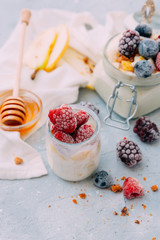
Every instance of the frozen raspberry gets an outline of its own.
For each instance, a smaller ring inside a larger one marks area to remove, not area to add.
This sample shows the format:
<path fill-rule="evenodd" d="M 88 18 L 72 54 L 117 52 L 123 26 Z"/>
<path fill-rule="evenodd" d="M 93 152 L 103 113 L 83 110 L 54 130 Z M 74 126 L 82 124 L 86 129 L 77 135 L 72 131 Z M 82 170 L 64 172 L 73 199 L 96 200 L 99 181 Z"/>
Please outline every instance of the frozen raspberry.
<path fill-rule="evenodd" d="M 124 32 L 122 37 L 119 42 L 119 46 L 118 51 L 119 49 L 120 54 L 126 56 L 128 58 L 129 58 L 135 55 L 136 51 L 140 41 L 140 36 L 138 32 L 134 30 L 128 30 Z"/>
<path fill-rule="evenodd" d="M 129 167 L 132 167 L 138 163 L 140 163 L 142 160 L 142 155 L 140 149 L 137 144 L 132 141 L 126 140 L 128 139 L 124 139 L 118 143 L 117 146 L 117 154 L 120 159 L 123 163 Z"/>
<path fill-rule="evenodd" d="M 55 138 L 62 142 L 69 143 L 75 143 L 74 140 L 70 134 L 65 133 L 61 131 L 57 131 L 54 135 Z"/>
<path fill-rule="evenodd" d="M 156 60 L 156 67 L 157 71 L 160 71 L 160 51 L 157 55 Z"/>
<path fill-rule="evenodd" d="M 84 141 L 91 137 L 93 135 L 94 131 L 91 126 L 92 125 L 83 124 L 85 125 L 79 126 L 81 127 L 77 130 L 76 139 L 75 137 L 76 143 L 84 142 L 82 141 Z"/>
<path fill-rule="evenodd" d="M 87 107 L 97 114 L 98 116 L 99 112 L 99 109 L 93 104 L 89 102 L 85 102 L 83 101 L 79 103 L 81 104 L 80 105 Z"/>
<path fill-rule="evenodd" d="M 158 139 L 160 135 L 160 132 L 156 124 L 150 120 L 145 116 L 143 117 L 141 117 L 137 120 L 135 125 L 133 129 L 134 133 L 135 133 L 140 137 L 141 141 L 150 143 L 151 142 L 152 142 Z"/>
<path fill-rule="evenodd" d="M 76 129 L 77 125 L 77 121 L 71 108 L 67 105 L 62 105 L 61 107 L 56 109 L 50 110 L 48 116 L 53 125 L 60 131 L 63 131 L 67 133 L 71 133 Z"/>
<path fill-rule="evenodd" d="M 123 192 L 124 196 L 128 199 L 131 199 L 143 196 L 144 194 L 144 188 L 139 182 L 137 179 L 131 177 L 127 177 L 129 178 L 126 178 L 123 184 Z"/>
<path fill-rule="evenodd" d="M 58 131 L 59 131 L 55 125 L 52 125 L 51 127 L 51 131 L 53 135 Z"/>
<path fill-rule="evenodd" d="M 77 120 L 77 127 L 78 127 L 84 124 L 88 121 L 89 117 L 89 114 L 84 111 L 79 111 L 74 114 Z"/>

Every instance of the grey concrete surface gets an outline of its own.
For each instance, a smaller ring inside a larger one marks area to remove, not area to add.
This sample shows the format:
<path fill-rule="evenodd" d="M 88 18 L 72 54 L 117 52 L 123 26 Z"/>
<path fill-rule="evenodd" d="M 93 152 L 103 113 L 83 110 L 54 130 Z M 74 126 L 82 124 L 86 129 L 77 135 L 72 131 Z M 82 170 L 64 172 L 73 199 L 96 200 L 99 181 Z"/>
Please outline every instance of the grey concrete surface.
<path fill-rule="evenodd" d="M 127 201 L 123 198 L 123 193 L 114 193 L 108 190 L 101 190 L 96 188 L 92 182 L 92 177 L 80 182 L 75 183 L 63 181 L 55 175 L 48 166 L 45 149 L 45 127 L 41 128 L 32 136 L 26 141 L 42 154 L 41 155 L 48 171 L 48 175 L 40 178 L 34 179 L 10 181 L 0 180 L 0 240 L 98 240 L 129 240 L 133 239 L 140 240 L 150 240 L 154 237 L 158 240 L 160 239 L 160 207 L 159 203 L 160 195 L 160 191 L 154 193 L 149 188 L 156 183 L 160 188 L 160 154 L 159 141 L 154 144 L 148 145 L 141 142 L 132 131 L 134 121 L 132 121 L 130 130 L 126 132 L 108 127 L 103 124 L 103 119 L 106 113 L 104 103 L 96 93 L 87 89 L 80 89 L 79 100 L 90 101 L 100 108 L 100 117 L 102 126 L 101 131 L 102 146 L 101 151 L 101 160 L 98 170 L 103 169 L 110 172 L 115 181 L 119 179 L 119 184 L 124 183 L 120 179 L 123 176 L 132 176 L 137 178 L 145 187 L 146 193 L 144 198 Z M 131 13 L 138 10 L 144 1 L 118 0 L 113 1 L 107 0 L 66 0 L 61 1 L 29 0 L 8 0 L 4 1 L 0 0 L 0 15 L 1 19 L 0 30 L 0 47 L 6 41 L 17 22 L 20 9 L 26 7 L 33 9 L 50 8 L 59 8 L 78 12 L 83 11 L 91 11 L 100 23 L 104 22 L 106 13 L 111 10 L 123 10 Z M 124 136 L 138 143 L 143 153 L 143 160 L 142 164 L 132 169 L 125 167 L 122 163 L 117 160 L 115 151 L 116 143 L 122 139 Z M 153 121 L 157 122 L 160 128 L 160 110 L 150 114 Z M 126 205 L 129 209 L 129 216 L 124 217 L 120 216 L 120 211 Z M 77 194 L 86 192 L 87 199 L 80 199 Z M 76 206 L 72 201 L 73 197 L 77 199 L 78 204 Z M 156 0 L 155 3 L 160 8 L 160 1 Z M 133 223 L 137 218 L 140 222 L 140 224 Z M 113 215 L 113 211 L 117 211 L 119 215 Z M 144 210 L 142 204 L 147 205 Z M 130 208 L 133 203 L 133 209 Z"/>

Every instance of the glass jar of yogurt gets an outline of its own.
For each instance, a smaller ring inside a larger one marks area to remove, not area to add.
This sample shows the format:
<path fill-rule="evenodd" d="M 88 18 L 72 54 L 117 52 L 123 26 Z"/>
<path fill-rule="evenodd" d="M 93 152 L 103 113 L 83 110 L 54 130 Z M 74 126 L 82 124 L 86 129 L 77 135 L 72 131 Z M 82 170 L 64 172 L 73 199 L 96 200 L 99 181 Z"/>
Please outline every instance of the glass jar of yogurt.
<path fill-rule="evenodd" d="M 82 142 L 73 144 L 62 142 L 55 138 L 51 131 L 52 127 L 52 124 L 48 118 L 47 125 L 47 129 L 46 146 L 48 161 L 49 164 L 54 173 L 60 177 L 65 180 L 72 181 L 77 181 L 82 180 L 86 178 L 92 174 L 96 169 L 99 163 L 100 159 L 100 121 L 97 115 L 91 110 L 87 108 L 80 105 L 71 105 L 74 113 L 81 110 L 86 111 L 89 115 L 89 119 L 87 123 L 91 125 L 94 131 L 93 135 L 88 139 Z"/>

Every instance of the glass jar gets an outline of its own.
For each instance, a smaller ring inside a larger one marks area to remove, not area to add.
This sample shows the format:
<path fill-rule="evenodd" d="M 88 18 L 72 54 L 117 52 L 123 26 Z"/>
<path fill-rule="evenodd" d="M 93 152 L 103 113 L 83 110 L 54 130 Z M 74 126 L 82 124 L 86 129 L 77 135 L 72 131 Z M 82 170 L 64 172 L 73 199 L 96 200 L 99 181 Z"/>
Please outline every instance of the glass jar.
<path fill-rule="evenodd" d="M 48 118 L 47 125 L 47 129 L 46 146 L 48 161 L 49 164 L 54 173 L 60 177 L 65 180 L 72 181 L 77 181 L 82 180 L 86 178 L 92 174 L 96 169 L 99 163 L 100 159 L 100 121 L 97 115 L 91 110 L 85 107 L 78 105 L 71 105 L 73 112 L 76 112 L 82 110 L 86 112 L 90 115 L 88 122 L 85 124 L 90 124 L 94 130 L 94 134 L 90 138 L 83 142 L 74 144 L 65 143 L 60 141 L 54 137 L 51 131 L 51 126 L 52 124 Z"/>

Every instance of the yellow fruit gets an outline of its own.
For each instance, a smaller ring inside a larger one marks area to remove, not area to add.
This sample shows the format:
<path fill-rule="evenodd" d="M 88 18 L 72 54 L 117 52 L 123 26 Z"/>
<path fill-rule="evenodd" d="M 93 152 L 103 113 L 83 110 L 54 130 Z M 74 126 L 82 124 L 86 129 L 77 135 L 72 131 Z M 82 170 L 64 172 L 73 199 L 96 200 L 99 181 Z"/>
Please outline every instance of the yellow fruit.
<path fill-rule="evenodd" d="M 36 70 L 45 68 L 47 64 L 48 63 L 49 57 L 56 42 L 57 34 L 55 29 L 53 28 L 51 28 L 39 34 L 31 43 L 27 49 L 25 53 L 24 59 L 24 63 L 30 67 Z"/>
<path fill-rule="evenodd" d="M 134 67 L 130 64 L 133 62 L 127 61 L 123 61 L 121 62 L 122 66 L 122 69 L 125 71 L 130 71 L 134 72 Z"/>
<path fill-rule="evenodd" d="M 49 60 L 46 67 L 43 69 L 48 72 L 49 72 L 53 70 L 58 62 L 62 57 L 68 46 L 69 40 L 69 33 L 68 29 L 66 25 L 60 25 L 57 30 L 57 37 L 56 42 L 52 51 L 50 55 Z"/>

